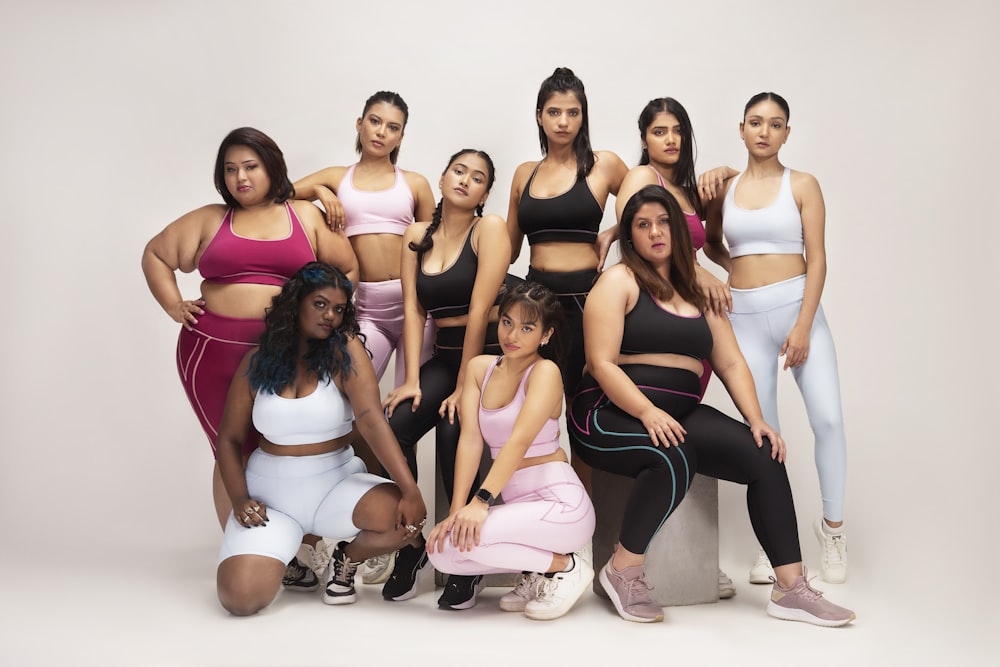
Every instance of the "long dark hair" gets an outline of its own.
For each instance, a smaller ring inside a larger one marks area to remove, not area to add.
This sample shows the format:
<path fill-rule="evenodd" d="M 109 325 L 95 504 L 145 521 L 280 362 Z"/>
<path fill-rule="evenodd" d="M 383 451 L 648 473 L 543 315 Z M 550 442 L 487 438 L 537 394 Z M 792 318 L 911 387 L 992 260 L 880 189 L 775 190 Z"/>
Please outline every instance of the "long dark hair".
<path fill-rule="evenodd" d="M 399 109 L 403 114 L 403 131 L 407 123 L 409 114 L 407 105 L 400 95 L 391 91 L 378 91 L 371 96 L 366 100 L 362 115 L 362 120 L 366 116 L 371 107 L 376 104 L 384 102 Z M 398 146 L 390 152 L 389 158 L 391 163 L 395 165 L 397 161 L 400 147 Z M 362 151 L 360 134 L 356 137 L 355 148 L 356 152 L 360 155 Z"/>
<path fill-rule="evenodd" d="M 695 165 L 697 149 L 690 119 L 684 107 L 672 97 L 664 97 L 651 100 L 643 109 L 638 119 L 638 126 L 641 140 L 645 140 L 647 131 L 659 113 L 669 113 L 676 117 L 680 126 L 681 141 L 680 156 L 674 171 L 674 182 L 685 194 L 688 200 L 693 204 L 700 219 L 705 219 L 705 212 L 698 192 Z M 649 164 L 648 148 L 643 148 L 639 162 L 640 166 Z"/>
<path fill-rule="evenodd" d="M 536 102 L 536 113 L 543 113 L 545 104 L 554 93 L 572 93 L 577 97 L 580 103 L 582 120 L 579 132 L 574 140 L 573 147 L 577 163 L 577 179 L 586 178 L 590 173 L 595 163 L 595 157 L 591 146 L 589 134 L 589 118 L 588 105 L 583 82 L 577 77 L 571 69 L 559 67 L 552 74 L 541 83 Z M 543 128 L 540 123 L 538 128 L 541 151 L 543 155 L 547 155 L 548 149 L 548 141 Z"/>
<path fill-rule="evenodd" d="M 621 261 L 633 274 L 640 288 L 649 291 L 658 299 L 666 301 L 672 297 L 675 290 L 686 301 L 694 305 L 703 313 L 707 306 L 707 301 L 697 282 L 695 270 L 694 251 L 689 228 L 677 200 L 664 187 L 657 185 L 648 185 L 636 192 L 626 203 L 618 226 Z M 669 282 L 657 273 L 647 260 L 641 257 L 633 246 L 632 223 L 638 210 L 646 203 L 656 203 L 663 206 L 668 215 L 671 240 L 671 258 L 669 264 Z"/>
<path fill-rule="evenodd" d="M 322 262 L 309 262 L 290 278 L 274 298 L 265 315 L 265 330 L 260 339 L 259 348 L 251 358 L 248 373 L 251 389 L 268 393 L 277 393 L 294 381 L 299 353 L 299 313 L 302 302 L 316 290 L 329 287 L 341 290 L 346 294 L 347 301 L 341 325 L 327 339 L 312 339 L 308 341 L 305 357 L 307 369 L 317 374 L 321 382 L 329 381 L 336 373 L 345 376 L 352 370 L 352 360 L 346 349 L 347 343 L 351 338 L 361 337 L 355 309 L 352 302 L 353 284 L 339 269 Z"/>
<path fill-rule="evenodd" d="M 408 245 L 409 249 L 419 253 L 427 252 L 433 245 L 433 234 L 441 224 L 443 203 L 443 198 L 438 203 L 434 211 L 431 222 L 428 226 L 420 242 L 416 243 L 411 241 Z M 467 148 L 454 153 L 450 158 L 443 174 L 452 166 L 457 159 L 466 154 L 473 154 L 482 158 L 487 163 L 487 178 L 486 193 L 489 193 L 495 180 L 495 168 L 491 157 L 485 151 Z M 483 214 L 483 205 L 479 204 L 475 210 L 475 215 L 480 218 Z"/>
<path fill-rule="evenodd" d="M 225 137 L 218 150 L 214 173 L 214 181 L 216 189 L 230 208 L 241 208 L 228 189 L 225 182 L 225 156 L 228 149 L 234 146 L 246 146 L 257 154 L 270 180 L 270 188 L 266 196 L 275 203 L 282 203 L 294 197 L 294 188 L 288 176 L 286 164 L 282 152 L 274 141 L 267 135 L 253 127 L 242 127 L 233 130 Z"/>
<path fill-rule="evenodd" d="M 501 318 L 515 306 L 520 305 L 525 316 L 538 322 L 543 332 L 551 327 L 554 331 L 546 346 L 539 348 L 539 354 L 561 366 L 563 358 L 564 346 L 562 335 L 564 313 L 560 300 L 547 288 L 537 283 L 525 281 L 507 289 L 500 300 L 498 312 Z"/>

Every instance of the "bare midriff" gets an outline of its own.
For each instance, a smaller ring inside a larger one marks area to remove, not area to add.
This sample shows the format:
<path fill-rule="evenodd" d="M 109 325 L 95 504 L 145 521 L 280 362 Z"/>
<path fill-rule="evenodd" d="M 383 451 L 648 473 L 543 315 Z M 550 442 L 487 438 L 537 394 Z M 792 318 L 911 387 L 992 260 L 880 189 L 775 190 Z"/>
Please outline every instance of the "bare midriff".
<path fill-rule="evenodd" d="M 598 262 L 597 252 L 593 244 L 576 242 L 546 242 L 532 245 L 530 249 L 530 266 L 536 270 L 550 272 L 569 272 L 596 269 Z"/>
<path fill-rule="evenodd" d="M 248 283 L 236 283 L 226 284 L 203 281 L 201 285 L 201 294 L 206 303 L 205 306 L 208 311 L 226 317 L 249 319 L 263 319 L 266 308 L 270 306 L 274 296 L 280 292 L 280 287 L 276 286 Z"/>
<path fill-rule="evenodd" d="M 773 284 L 805 274 L 806 270 L 805 256 L 797 254 L 761 254 L 742 256 L 732 259 L 732 269 L 730 275 L 730 286 L 735 289 L 753 289 Z"/>
<path fill-rule="evenodd" d="M 268 441 L 262 437 L 259 442 L 260 449 L 269 454 L 277 456 L 311 456 L 325 454 L 342 449 L 352 443 L 352 433 L 341 437 L 319 443 L 299 445 L 277 445 Z"/>
<path fill-rule="evenodd" d="M 360 272 L 360 281 L 365 282 L 381 282 L 398 279 L 400 275 L 400 261 L 402 245 L 402 236 L 386 233 L 364 234 L 350 237 L 350 241 L 358 261 Z"/>
<path fill-rule="evenodd" d="M 523 458 L 517 469 L 519 470 L 543 464 L 554 462 L 568 462 L 568 459 L 564 451 L 560 448 L 559 450 L 550 454 L 542 456 Z"/>

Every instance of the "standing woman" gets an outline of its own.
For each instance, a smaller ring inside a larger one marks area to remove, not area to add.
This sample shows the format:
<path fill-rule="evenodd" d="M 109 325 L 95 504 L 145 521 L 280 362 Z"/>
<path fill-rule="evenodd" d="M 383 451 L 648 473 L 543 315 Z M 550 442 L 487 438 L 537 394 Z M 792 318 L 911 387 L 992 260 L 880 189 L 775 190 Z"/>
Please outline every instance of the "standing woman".
<path fill-rule="evenodd" d="M 733 307 L 730 317 L 739 345 L 751 369 L 765 420 L 778 427 L 777 380 L 779 357 L 784 357 L 782 370 L 791 370 L 803 398 L 815 440 L 814 453 L 823 503 L 823 518 L 813 525 L 823 550 L 821 574 L 826 582 L 841 583 L 847 578 L 846 540 L 843 523 L 846 476 L 846 448 L 836 355 L 832 336 L 820 303 L 826 275 L 825 229 L 825 205 L 818 181 L 812 175 L 782 166 L 777 154 L 789 136 L 789 106 L 781 96 L 767 91 L 753 96 L 746 105 L 739 131 L 749 153 L 746 171 L 726 183 L 721 201 L 715 199 L 709 215 L 706 247 L 713 245 L 730 272 Z M 762 550 L 749 578 L 754 583 L 767 583 L 771 567 Z"/>
<path fill-rule="evenodd" d="M 801 559 L 793 500 L 784 464 L 785 443 L 761 415 L 752 378 L 727 319 L 713 312 L 697 283 L 689 230 L 678 202 L 662 187 L 651 184 L 628 199 L 619 225 L 622 262 L 601 274 L 584 311 L 588 370 L 570 411 L 573 450 L 595 468 L 636 479 L 625 506 L 617 548 L 598 576 L 620 616 L 632 622 L 662 621 L 664 611 L 650 599 L 644 576 L 645 553 L 655 534 L 683 499 L 695 473 L 746 485 L 747 505 L 754 532 L 776 565 L 774 585 L 766 612 L 773 617 L 833 627 L 854 621 L 854 613 L 827 601 L 809 583 Z M 700 402 L 699 379 L 704 359 L 708 357 L 746 423 L 741 423 Z"/>
<path fill-rule="evenodd" d="M 501 301 L 498 337 L 503 354 L 478 356 L 469 363 L 462 399 L 464 422 L 459 444 L 450 514 L 430 532 L 428 551 L 433 567 L 443 572 L 474 576 L 474 585 L 464 589 L 452 583 L 461 577 L 451 577 L 438 603 L 441 608 L 465 609 L 474 605 L 485 573 L 522 572 L 515 589 L 499 600 L 503 611 L 523 611 L 527 617 L 538 620 L 551 620 L 567 613 L 594 578 L 591 564 L 578 553 L 592 538 L 595 522 L 594 506 L 559 443 L 559 417 L 562 413 L 563 395 L 559 366 L 541 353 L 557 346 L 561 306 L 551 291 L 536 284 L 524 283 L 507 292 Z M 477 479 L 484 443 L 488 444 L 494 461 L 483 483 L 469 500 Z M 493 507 L 502 491 L 504 504 Z"/>
<path fill-rule="evenodd" d="M 439 183 L 442 196 L 429 222 L 416 222 L 404 234 L 401 273 L 404 302 L 404 344 L 406 364 L 405 382 L 386 395 L 384 402 L 392 429 L 402 447 L 413 476 L 417 476 L 416 443 L 434 427 L 435 431 L 436 456 L 448 498 L 453 496 L 454 469 L 459 435 L 460 403 L 468 361 L 485 351 L 488 319 L 502 287 L 510 260 L 509 240 L 502 217 L 482 213 L 495 177 L 492 159 L 482 150 L 462 149 L 451 157 Z M 419 574 L 428 564 L 423 537 L 419 545 L 399 549 L 391 575 L 383 588 L 383 598 L 390 600 L 407 600 L 416 593 Z M 420 365 L 418 352 L 424 343 L 426 316 L 431 315 L 437 327 L 432 358 Z M 497 349 L 494 329 L 493 350 Z"/>
<path fill-rule="evenodd" d="M 590 145 L 588 106 L 583 83 L 569 68 L 558 68 L 540 85 L 535 112 L 543 160 L 524 163 L 517 168 L 512 181 L 507 223 L 512 251 L 512 262 L 518 258 L 524 237 L 529 242 L 530 258 L 526 280 L 546 286 L 560 298 L 566 318 L 565 359 L 561 367 L 567 405 L 571 401 L 585 365 L 582 314 L 587 295 L 596 279 L 614 235 L 614 229 L 598 234 L 608 196 L 617 194 L 628 168 L 614 152 L 593 150 Z M 589 492 L 591 472 L 574 457 L 572 464 Z"/>
<path fill-rule="evenodd" d="M 212 448 L 213 458 L 229 384 L 245 353 L 255 346 L 264 329 L 264 312 L 284 282 L 304 264 L 317 259 L 333 265 L 353 279 L 357 274 L 357 262 L 346 238 L 329 230 L 317 206 L 295 200 L 282 152 L 271 138 L 256 129 L 245 127 L 230 131 L 219 147 L 215 168 L 215 185 L 226 204 L 210 204 L 183 215 L 150 240 L 143 253 L 142 267 L 150 291 L 167 314 L 182 326 L 177 344 L 177 364 L 182 384 Z M 188 273 L 197 269 L 203 278 L 199 297 L 187 300 L 180 294 L 175 271 Z M 231 508 L 216 463 L 213 475 L 213 495 L 220 525 L 224 526 Z M 256 447 L 257 436 L 251 429 L 241 449 L 245 458 Z"/>

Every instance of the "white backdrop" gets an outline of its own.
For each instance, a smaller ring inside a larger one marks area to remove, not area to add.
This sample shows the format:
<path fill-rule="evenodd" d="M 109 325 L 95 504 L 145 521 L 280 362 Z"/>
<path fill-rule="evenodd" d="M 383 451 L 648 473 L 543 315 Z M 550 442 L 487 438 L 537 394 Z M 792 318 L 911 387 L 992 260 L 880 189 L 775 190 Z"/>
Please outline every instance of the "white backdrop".
<path fill-rule="evenodd" d="M 400 92 L 412 110 L 399 165 L 425 174 L 435 188 L 448 156 L 460 147 L 482 147 L 493 156 L 499 173 L 487 210 L 505 216 L 511 175 L 519 162 L 539 157 L 533 106 L 539 83 L 557 66 L 571 66 L 587 85 L 593 147 L 616 151 L 631 166 L 638 159 L 637 113 L 653 97 L 673 95 L 689 109 L 698 141 L 700 171 L 719 164 L 746 165 L 737 129 L 745 100 L 761 90 L 775 90 L 790 100 L 792 134 L 781 156 L 786 165 L 816 174 L 827 199 L 829 274 L 823 301 L 838 346 L 849 443 L 848 519 L 853 577 L 927 604 L 906 582 L 937 582 L 934 601 L 957 611 L 979 603 L 984 572 L 994 573 L 997 441 L 985 428 L 996 398 L 993 271 L 998 258 L 992 165 L 997 160 L 998 52 L 992 32 L 1000 13 L 991 1 L 926 2 L 662 2 L 488 3 L 194 1 L 149 2 L 41 0 L 0 5 L 0 180 L 5 260 L 0 267 L 8 296 L 0 341 L 4 372 L 0 419 L 0 491 L 4 576 L 39 552 L 71 544 L 78 554 L 214 548 L 218 538 L 209 489 L 211 456 L 175 374 L 176 327 L 149 296 L 138 264 L 144 243 L 170 221 L 199 205 L 220 200 L 211 185 L 214 154 L 226 131 L 247 124 L 263 129 L 283 148 L 293 180 L 322 167 L 353 161 L 354 123 L 367 96 L 380 88 Z M 790 379 L 782 384 L 782 420 L 806 553 L 816 562 L 810 523 L 819 513 L 818 489 L 801 401 Z M 739 490 L 722 490 L 723 557 L 741 565 L 756 553 Z M 732 410 L 715 379 L 707 401 Z M 185 293 L 194 296 L 198 280 L 184 276 Z M 526 251 L 514 271 L 524 274 Z"/>

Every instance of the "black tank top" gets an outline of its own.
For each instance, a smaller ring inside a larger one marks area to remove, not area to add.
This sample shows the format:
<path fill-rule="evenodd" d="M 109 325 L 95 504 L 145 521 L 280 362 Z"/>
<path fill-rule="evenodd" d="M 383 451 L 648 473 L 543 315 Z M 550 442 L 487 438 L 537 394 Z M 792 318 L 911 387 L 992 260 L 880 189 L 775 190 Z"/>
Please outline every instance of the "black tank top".
<path fill-rule="evenodd" d="M 530 191 L 532 182 L 539 166 L 536 166 L 525 187 L 518 205 L 518 224 L 521 231 L 527 238 L 529 245 L 542 242 L 575 242 L 593 244 L 596 239 L 603 215 L 601 207 L 594 197 L 585 178 L 579 178 L 570 190 L 554 197 L 538 199 L 531 196 Z"/>
<path fill-rule="evenodd" d="M 663 309 L 646 290 L 640 290 L 640 295 L 634 307 L 625 317 L 620 353 L 625 354 L 667 353 L 684 355 L 700 360 L 705 360 L 712 350 L 713 340 L 704 313 L 692 318 L 671 313 Z"/>
<path fill-rule="evenodd" d="M 436 319 L 468 315 L 472 293 L 478 268 L 478 258 L 472 246 L 471 238 L 478 220 L 470 229 L 458 257 L 449 267 L 437 274 L 426 274 L 423 269 L 423 252 L 418 253 L 418 270 L 416 278 L 416 289 L 418 301 L 431 317 Z"/>

